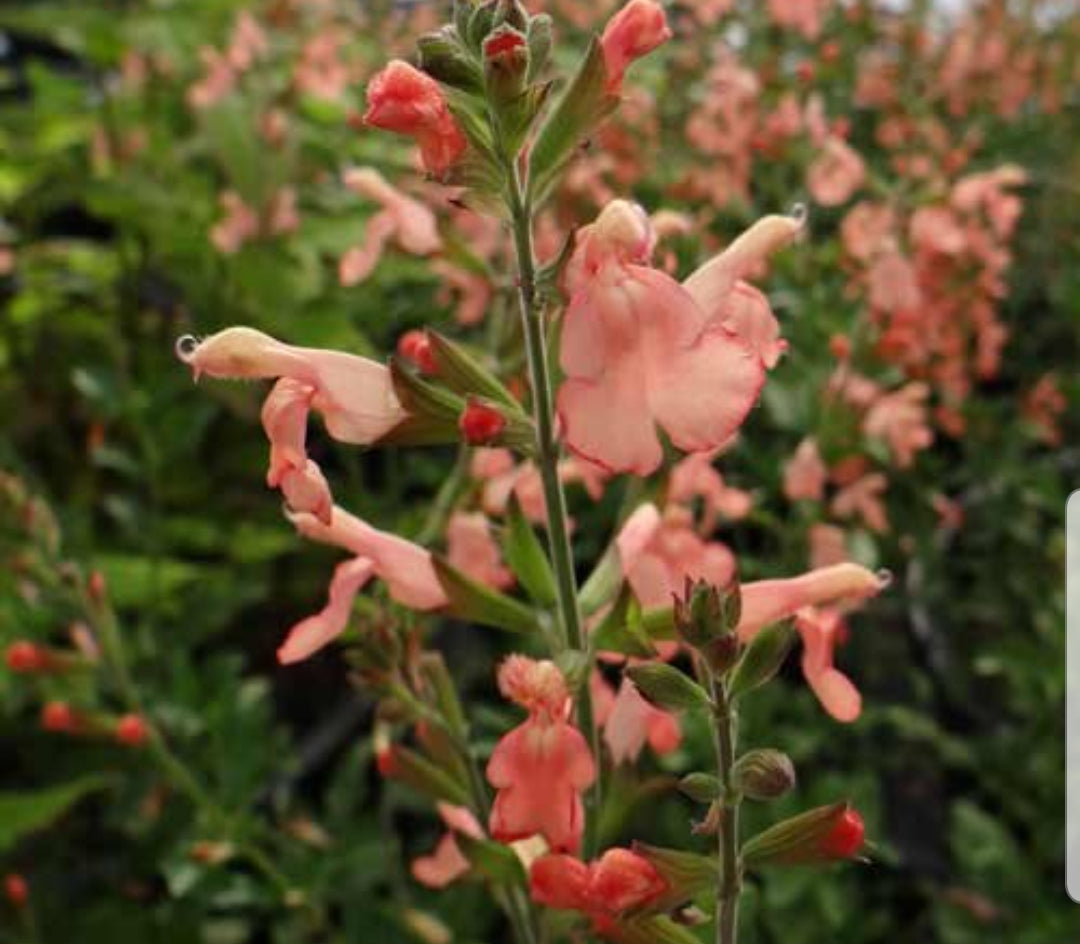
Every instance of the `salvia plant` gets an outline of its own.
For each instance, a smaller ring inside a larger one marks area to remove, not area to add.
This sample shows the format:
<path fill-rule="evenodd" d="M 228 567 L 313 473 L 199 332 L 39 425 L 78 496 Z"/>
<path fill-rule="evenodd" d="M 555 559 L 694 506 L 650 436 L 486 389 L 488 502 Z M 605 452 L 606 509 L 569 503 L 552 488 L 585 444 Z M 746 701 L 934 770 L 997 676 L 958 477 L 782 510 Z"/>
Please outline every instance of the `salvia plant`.
<path fill-rule="evenodd" d="M 325 609 L 291 628 L 277 654 L 282 663 L 296 663 L 341 638 L 356 674 L 379 700 L 375 733 L 379 771 L 429 797 L 447 829 L 435 850 L 412 864 L 415 880 L 438 889 L 468 877 L 485 882 L 520 944 L 598 937 L 628 944 L 700 940 L 690 927 L 712 921 L 719 944 L 737 941 L 740 891 L 756 871 L 857 859 L 865 846 L 862 817 L 843 797 L 748 835 L 739 825 L 742 803 L 768 803 L 795 785 L 793 762 L 779 748 L 741 744 L 739 708 L 774 677 L 800 637 L 804 677 L 828 713 L 847 721 L 860 711 L 860 694 L 831 661 L 843 613 L 881 592 L 889 576 L 842 562 L 795 576 L 740 583 L 732 554 L 699 538 L 686 524 L 714 456 L 733 446 L 785 344 L 766 296 L 747 280 L 804 234 L 804 212 L 764 217 L 682 283 L 651 262 L 656 239 L 648 214 L 633 202 L 615 198 L 541 259 L 535 246 L 537 214 L 620 101 L 627 70 L 671 37 L 664 11 L 654 0 L 632 0 L 615 13 L 568 75 L 552 78 L 553 22 L 511 0 L 454 3 L 450 22 L 418 39 L 417 66 L 395 58 L 369 80 L 363 125 L 412 138 L 425 172 L 459 207 L 499 220 L 511 251 L 519 310 L 495 349 L 425 329 L 409 333 L 386 364 L 343 351 L 297 347 L 247 326 L 177 341 L 177 354 L 198 377 L 274 381 L 261 412 L 270 447 L 268 483 L 282 492 L 287 516 L 302 536 L 348 553 L 332 574 Z M 305 446 L 312 411 L 335 441 L 368 448 L 457 444 L 460 452 L 419 535 L 385 533 L 347 511 Z M 683 848 L 609 845 L 604 833 L 606 790 L 619 766 L 633 763 L 647 744 L 659 753 L 678 745 L 682 717 L 698 714 L 714 735 L 716 763 L 684 774 L 676 788 L 701 807 Z M 521 710 L 524 719 L 489 748 L 477 743 L 450 664 L 429 642 L 440 615 L 508 634 L 516 651 L 492 668 L 501 696 Z M 589 539 L 567 513 L 566 482 L 617 485 L 623 497 L 603 552 L 591 563 L 578 550 Z M 374 582 L 383 601 L 354 620 L 357 596 Z M 405 234 L 417 216 L 407 200 L 394 205 L 394 228 Z M 386 185 L 377 175 L 358 171 L 352 183 L 372 193 Z M 127 740 L 152 738 L 150 732 L 125 719 Z M 484 514 L 494 503 L 503 514 L 497 529 Z"/>

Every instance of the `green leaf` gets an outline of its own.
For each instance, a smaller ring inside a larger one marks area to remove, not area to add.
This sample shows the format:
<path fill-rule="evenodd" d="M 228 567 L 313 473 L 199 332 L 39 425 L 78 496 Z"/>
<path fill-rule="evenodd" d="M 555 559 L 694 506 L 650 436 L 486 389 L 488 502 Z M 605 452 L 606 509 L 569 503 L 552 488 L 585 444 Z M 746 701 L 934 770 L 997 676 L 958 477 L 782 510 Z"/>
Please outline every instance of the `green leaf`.
<path fill-rule="evenodd" d="M 441 769 L 411 749 L 395 744 L 392 748 L 392 776 L 423 794 L 437 800 L 443 800 L 460 805 L 467 805 L 469 801 L 467 788 L 449 773 Z"/>
<path fill-rule="evenodd" d="M 464 400 L 452 393 L 428 383 L 420 378 L 394 357 L 388 363 L 396 395 L 410 415 L 380 440 L 380 444 L 409 445 L 434 445 L 459 441 L 458 419 L 465 406 Z"/>
<path fill-rule="evenodd" d="M 549 561 L 541 543 L 532 526 L 523 514 L 516 496 L 511 496 L 508 508 L 507 525 L 502 543 L 506 560 L 522 585 L 532 598 L 542 606 L 552 607 L 557 599 L 556 584 Z"/>
<path fill-rule="evenodd" d="M 539 632 L 541 628 L 536 616 L 529 607 L 474 580 L 459 571 L 438 555 L 433 555 L 433 564 L 438 578 L 449 599 L 449 612 L 457 618 L 513 632 L 528 633 Z"/>
<path fill-rule="evenodd" d="M 738 698 L 763 685 L 773 678 L 782 665 L 794 644 L 796 636 L 795 630 L 787 623 L 779 623 L 764 628 L 754 637 L 734 670 L 730 686 L 729 693 L 732 698 Z"/>
<path fill-rule="evenodd" d="M 619 97 L 608 93 L 606 88 L 607 76 L 602 50 L 598 40 L 594 37 L 574 77 L 567 86 L 546 119 L 530 154 L 529 175 L 531 194 L 535 205 L 542 203 L 557 181 L 559 175 L 573 156 L 581 141 L 589 134 L 618 106 Z"/>
<path fill-rule="evenodd" d="M 650 862 L 668 884 L 668 892 L 648 904 L 648 911 L 669 911 L 689 901 L 704 891 L 715 890 L 719 877 L 719 865 L 716 856 L 706 856 L 681 850 L 654 846 L 634 841 L 632 850 Z"/>
<path fill-rule="evenodd" d="M 677 924 L 667 917 L 660 916 L 630 919 L 619 926 L 619 940 L 627 944 L 700 944 L 700 938 L 687 928 Z"/>
<path fill-rule="evenodd" d="M 100 790 L 106 786 L 108 781 L 105 777 L 96 775 L 84 777 L 66 784 L 37 791 L 6 791 L 0 794 L 0 854 L 12 849 L 20 839 L 29 834 L 48 827 L 81 799 L 90 793 Z"/>
<path fill-rule="evenodd" d="M 455 837 L 463 853 L 473 867 L 489 879 L 496 882 L 509 884 L 524 883 L 526 878 L 522 864 L 516 853 L 507 845 L 489 840 L 477 840 L 460 833 Z"/>
<path fill-rule="evenodd" d="M 674 667 L 662 662 L 640 664 L 628 667 L 626 672 L 647 700 L 661 708 L 674 711 L 711 708 L 711 702 L 706 692 L 688 676 Z"/>
<path fill-rule="evenodd" d="M 438 377 L 448 388 L 462 395 L 479 395 L 520 414 L 521 404 L 499 380 L 460 345 L 455 343 L 436 331 L 428 329 L 427 335 L 436 364 Z"/>
<path fill-rule="evenodd" d="M 636 602 L 627 591 L 624 591 L 599 623 L 590 633 L 589 644 L 592 651 L 609 651 L 642 658 L 650 658 L 655 656 L 656 652 L 642 624 L 642 614 Z"/>

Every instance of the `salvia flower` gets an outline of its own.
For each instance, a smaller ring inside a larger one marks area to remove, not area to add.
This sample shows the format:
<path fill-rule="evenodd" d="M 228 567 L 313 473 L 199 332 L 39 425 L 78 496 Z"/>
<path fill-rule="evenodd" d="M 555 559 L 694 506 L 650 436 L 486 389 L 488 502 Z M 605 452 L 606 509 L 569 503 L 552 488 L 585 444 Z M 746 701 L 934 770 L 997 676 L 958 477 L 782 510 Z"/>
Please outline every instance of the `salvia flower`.
<path fill-rule="evenodd" d="M 486 772 L 488 780 L 498 791 L 491 814 L 490 831 L 495 838 L 508 843 L 540 834 L 554 851 L 575 851 L 580 844 L 584 828 L 582 794 L 595 780 L 596 766 L 583 734 L 568 721 L 571 701 L 564 677 L 554 663 L 513 655 L 502 664 L 497 677 L 502 695 L 529 711 L 528 719 L 501 739 L 493 751 Z"/>
<path fill-rule="evenodd" d="M 668 891 L 668 883 L 647 859 L 635 852 L 622 848 L 611 848 L 590 865 L 568 855 L 547 855 L 537 860 L 530 869 L 530 891 L 534 900 L 548 907 L 582 912 L 590 917 L 595 931 L 603 936 L 618 935 L 618 918 L 657 900 Z"/>
<path fill-rule="evenodd" d="M 853 722 L 861 714 L 862 699 L 860 694 L 850 679 L 833 665 L 834 650 L 845 629 L 841 614 L 837 610 L 806 607 L 796 613 L 795 625 L 803 641 L 802 671 L 807 682 L 822 705 L 831 716 L 842 722 Z"/>
<path fill-rule="evenodd" d="M 565 277 L 570 300 L 563 324 L 560 359 L 565 377 L 557 402 L 565 441 L 573 451 L 610 471 L 648 475 L 660 465 L 663 454 L 656 427 L 664 431 L 675 446 L 686 452 L 707 452 L 719 448 L 737 430 L 756 401 L 764 381 L 764 370 L 778 357 L 774 318 L 764 297 L 740 278 L 769 252 L 799 231 L 802 220 L 773 217 L 762 221 L 682 285 L 648 264 L 654 242 L 648 219 L 640 207 L 618 199 L 607 206 L 593 225 L 582 229 Z"/>
<path fill-rule="evenodd" d="M 430 553 L 423 548 L 401 537 L 378 530 L 339 507 L 334 506 L 328 524 L 308 512 L 291 512 L 288 517 L 302 535 L 312 540 L 349 550 L 355 557 L 338 565 L 331 581 L 327 606 L 320 612 L 294 626 L 278 652 L 279 662 L 290 663 L 305 659 L 345 631 L 355 596 L 371 578 L 378 577 L 385 582 L 392 598 L 403 605 L 416 610 L 429 611 L 446 605 L 447 598 L 434 570 Z"/>
<path fill-rule="evenodd" d="M 444 95 L 437 82 L 402 60 L 393 60 L 369 82 L 367 93 L 368 107 L 363 119 L 369 125 L 413 137 L 420 149 L 422 162 L 429 173 L 441 177 L 463 156 L 467 145 L 466 139 L 450 112 Z"/>
<path fill-rule="evenodd" d="M 620 89 L 625 72 L 633 62 L 656 49 L 672 36 L 663 7 L 654 0 L 631 0 L 606 25 L 600 40 L 606 70 L 608 91 L 617 94 Z"/>
<path fill-rule="evenodd" d="M 443 836 L 432 853 L 413 860 L 411 872 L 416 881 L 430 888 L 441 889 L 458 880 L 470 871 L 470 863 L 461 850 L 456 838 L 457 834 L 476 840 L 484 839 L 483 830 L 473 814 L 465 807 L 441 802 L 437 804 L 439 814 L 448 830 Z"/>

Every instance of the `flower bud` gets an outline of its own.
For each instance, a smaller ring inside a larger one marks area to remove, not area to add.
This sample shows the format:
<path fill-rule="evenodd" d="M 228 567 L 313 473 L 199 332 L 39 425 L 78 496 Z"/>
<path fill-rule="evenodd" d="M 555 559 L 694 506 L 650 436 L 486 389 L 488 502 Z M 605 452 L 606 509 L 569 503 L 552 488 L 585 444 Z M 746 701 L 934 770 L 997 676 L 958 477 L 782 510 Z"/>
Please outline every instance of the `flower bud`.
<path fill-rule="evenodd" d="M 609 92 L 618 93 L 626 70 L 631 63 L 652 51 L 669 39 L 672 35 L 662 6 L 654 0 L 631 0 L 607 24 L 600 40 L 607 74 L 607 85 Z"/>
<path fill-rule="evenodd" d="M 364 116 L 365 124 L 413 137 L 418 145 L 425 168 L 433 175 L 442 176 L 461 158 L 467 147 L 467 140 L 449 110 L 447 102 L 437 82 L 404 61 L 393 60 L 370 80 L 367 91 L 368 108 Z"/>
<path fill-rule="evenodd" d="M 701 649 L 718 640 L 732 635 L 739 619 L 741 607 L 741 601 L 738 584 L 723 589 L 713 586 L 702 580 L 693 582 L 687 577 L 682 601 L 676 598 L 674 602 L 674 614 L 676 631 L 682 640 L 693 648 Z"/>
<path fill-rule="evenodd" d="M 424 375 L 434 375 L 437 371 L 437 366 L 429 338 L 426 331 L 415 329 L 406 332 L 398 339 L 397 351 L 403 358 L 416 366 Z"/>
<path fill-rule="evenodd" d="M 27 881 L 21 874 L 13 872 L 7 874 L 4 879 L 4 894 L 11 905 L 16 908 L 22 908 L 26 906 L 29 900 L 29 887 Z"/>
<path fill-rule="evenodd" d="M 483 53 L 485 81 L 489 94 L 495 102 L 510 102 L 518 98 L 524 90 L 529 67 L 530 51 L 525 35 L 512 27 L 504 24 L 493 31 L 484 39 L 482 49 Z"/>
<path fill-rule="evenodd" d="M 476 399 L 470 398 L 459 420 L 459 429 L 465 442 L 476 447 L 493 443 L 505 429 L 507 422 L 502 412 L 496 408 Z"/>
<path fill-rule="evenodd" d="M 848 803 L 844 802 L 812 810 L 779 823 L 750 840 L 743 848 L 743 861 L 746 868 L 754 869 L 769 866 L 786 866 L 822 863 L 853 858 L 863 846 L 865 830 L 862 818 Z"/>
<path fill-rule="evenodd" d="M 757 800 L 770 800 L 782 796 L 794 787 L 796 780 L 794 767 L 789 757 L 781 752 L 769 749 L 752 750 L 738 759 L 732 771 L 733 781 L 737 789 L 747 797 Z"/>
<path fill-rule="evenodd" d="M 633 852 L 650 864 L 666 886 L 664 894 L 653 896 L 649 903 L 655 908 L 667 910 L 691 900 L 703 891 L 715 889 L 718 877 L 717 862 L 715 858 L 681 850 L 658 847 L 634 841 L 632 848 Z"/>
<path fill-rule="evenodd" d="M 721 795 L 723 788 L 718 778 L 712 775 L 698 772 L 686 775 L 679 782 L 678 787 L 679 791 L 692 800 L 699 803 L 712 803 Z"/>
<path fill-rule="evenodd" d="M 426 34 L 419 39 L 417 44 L 420 57 L 420 67 L 428 75 L 445 85 L 471 92 L 478 92 L 482 87 L 482 77 L 474 59 L 463 46 L 456 29 L 450 25 L 437 31 Z"/>
<path fill-rule="evenodd" d="M 592 865 L 589 892 L 590 899 L 612 914 L 620 914 L 643 906 L 655 900 L 669 889 L 669 884 L 653 864 L 646 858 L 634 851 L 618 848 L 612 848 L 605 852 L 601 858 Z"/>
<path fill-rule="evenodd" d="M 137 748 L 143 746 L 150 738 L 150 728 L 144 719 L 138 714 L 130 713 L 119 718 L 115 726 L 114 735 L 118 742 L 128 747 Z"/>
<path fill-rule="evenodd" d="M 42 708 L 40 716 L 41 727 L 45 730 L 56 733 L 75 733 L 82 727 L 82 719 L 66 702 L 54 701 L 45 704 Z"/>
<path fill-rule="evenodd" d="M 37 673 L 44 669 L 46 662 L 44 650 L 29 641 L 19 640 L 9 645 L 5 654 L 5 660 L 8 667 L 12 672 L 23 674 Z"/>

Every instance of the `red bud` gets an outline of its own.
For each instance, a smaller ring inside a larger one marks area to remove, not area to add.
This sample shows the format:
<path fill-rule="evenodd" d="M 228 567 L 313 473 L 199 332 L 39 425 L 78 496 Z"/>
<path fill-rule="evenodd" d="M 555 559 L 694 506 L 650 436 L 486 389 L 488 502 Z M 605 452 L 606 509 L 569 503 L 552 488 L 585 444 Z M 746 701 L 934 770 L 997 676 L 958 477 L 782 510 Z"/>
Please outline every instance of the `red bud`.
<path fill-rule="evenodd" d="M 42 708 L 40 719 L 41 727 L 48 731 L 62 733 L 74 733 L 80 725 L 79 715 L 65 702 L 54 701 L 46 703 Z"/>
<path fill-rule="evenodd" d="M 503 414 L 496 408 L 475 400 L 470 400 L 461 415 L 459 422 L 459 429 L 465 441 L 471 445 L 480 446 L 492 443 L 505 429 L 507 421 Z"/>
<path fill-rule="evenodd" d="M 147 723 L 140 715 L 131 713 L 123 716 L 116 722 L 115 734 L 117 741 L 126 746 L 135 748 L 143 746 L 150 737 L 150 729 Z"/>
<path fill-rule="evenodd" d="M 20 640 L 11 644 L 6 651 L 5 660 L 8 667 L 13 672 L 25 674 L 39 672 L 43 669 L 47 661 L 45 655 L 39 647 L 27 640 Z"/>
<path fill-rule="evenodd" d="M 857 811 L 849 809 L 840 816 L 834 824 L 830 832 L 822 839 L 821 844 L 822 851 L 829 857 L 839 859 L 851 859 L 863 848 L 865 837 L 865 827 L 863 819 Z"/>
<path fill-rule="evenodd" d="M 29 885 L 23 876 L 14 872 L 6 875 L 4 881 L 4 893 L 10 903 L 17 908 L 25 907 L 29 899 Z"/>
<path fill-rule="evenodd" d="M 413 329 L 402 335 L 398 342 L 397 349 L 401 356 L 415 365 L 423 374 L 432 375 L 437 372 L 437 366 L 427 334 L 424 330 Z"/>

